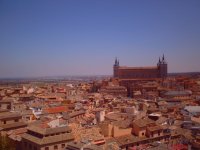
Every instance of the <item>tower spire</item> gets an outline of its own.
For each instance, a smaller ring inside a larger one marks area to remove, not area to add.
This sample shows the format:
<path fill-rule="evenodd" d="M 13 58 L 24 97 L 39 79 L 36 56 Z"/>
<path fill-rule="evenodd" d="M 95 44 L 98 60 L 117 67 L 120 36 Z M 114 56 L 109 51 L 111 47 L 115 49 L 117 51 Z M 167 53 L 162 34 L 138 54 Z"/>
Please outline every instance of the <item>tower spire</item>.
<path fill-rule="evenodd" d="M 117 63 L 117 57 L 115 57 L 115 62 L 114 64 L 116 67 Z"/>
<path fill-rule="evenodd" d="M 160 56 L 157 64 L 159 67 L 161 63 L 161 61 Z"/>
<path fill-rule="evenodd" d="M 165 59 L 164 54 L 163 55 L 162 60 L 164 63 Z"/>
<path fill-rule="evenodd" d="M 118 60 L 116 56 L 115 59 L 114 67 L 115 66 L 119 66 L 119 58 Z"/>
<path fill-rule="evenodd" d="M 118 58 L 117 64 L 119 67 L 119 60 Z"/>

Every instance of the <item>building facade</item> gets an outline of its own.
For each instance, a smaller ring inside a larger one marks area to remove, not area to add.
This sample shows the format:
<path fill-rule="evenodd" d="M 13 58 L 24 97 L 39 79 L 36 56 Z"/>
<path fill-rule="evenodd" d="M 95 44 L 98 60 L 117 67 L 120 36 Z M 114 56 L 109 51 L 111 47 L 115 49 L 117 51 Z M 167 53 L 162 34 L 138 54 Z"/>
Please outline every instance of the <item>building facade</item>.
<path fill-rule="evenodd" d="M 106 94 L 111 94 L 117 96 L 126 96 L 127 94 L 127 89 L 123 86 L 107 86 L 102 88 L 98 91 L 101 93 Z"/>
<path fill-rule="evenodd" d="M 163 54 L 162 61 L 159 57 L 159 60 L 157 64 L 157 66 L 149 67 L 132 67 L 120 66 L 119 64 L 119 60 L 117 59 L 115 59 L 115 62 L 113 68 L 113 74 L 114 78 L 125 79 L 136 79 L 141 78 L 139 79 L 156 78 L 163 78 L 167 77 L 167 63 L 166 63 L 164 55 Z"/>
<path fill-rule="evenodd" d="M 66 126 L 53 128 L 43 128 L 35 126 L 31 126 L 27 128 L 27 133 L 26 133 L 22 136 L 21 147 L 22 147 L 21 150 L 64 150 L 67 145 L 67 143 L 74 140 L 74 137 L 72 133 L 70 128 Z"/>

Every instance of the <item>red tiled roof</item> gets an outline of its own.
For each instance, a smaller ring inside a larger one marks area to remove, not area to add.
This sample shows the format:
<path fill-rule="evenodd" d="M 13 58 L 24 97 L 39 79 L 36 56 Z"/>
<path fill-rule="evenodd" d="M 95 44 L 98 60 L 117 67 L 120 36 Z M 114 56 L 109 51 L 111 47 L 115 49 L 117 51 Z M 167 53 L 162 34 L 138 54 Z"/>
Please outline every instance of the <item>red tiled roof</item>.
<path fill-rule="evenodd" d="M 45 114 L 46 113 L 50 113 L 51 114 L 56 113 L 67 112 L 68 111 L 68 107 L 64 106 L 60 106 L 56 107 L 53 107 L 44 109 Z"/>

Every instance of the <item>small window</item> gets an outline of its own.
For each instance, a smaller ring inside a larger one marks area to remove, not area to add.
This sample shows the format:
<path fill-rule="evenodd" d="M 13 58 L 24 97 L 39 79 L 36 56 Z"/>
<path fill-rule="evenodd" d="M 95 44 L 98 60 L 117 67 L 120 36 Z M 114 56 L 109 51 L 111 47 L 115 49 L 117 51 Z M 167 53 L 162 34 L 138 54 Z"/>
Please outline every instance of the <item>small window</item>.
<path fill-rule="evenodd" d="M 4 124 L 6 124 L 6 121 L 4 119 Z"/>
<path fill-rule="evenodd" d="M 27 147 L 27 142 L 24 142 L 25 147 Z"/>
<path fill-rule="evenodd" d="M 49 147 L 45 147 L 45 150 L 49 150 Z"/>
<path fill-rule="evenodd" d="M 142 132 L 142 135 L 144 135 L 144 132 Z"/>
<path fill-rule="evenodd" d="M 58 146 L 56 145 L 55 144 L 54 149 L 58 149 Z"/>
<path fill-rule="evenodd" d="M 15 122 L 18 122 L 20 120 L 16 119 L 15 118 Z"/>
<path fill-rule="evenodd" d="M 65 146 L 65 144 L 62 144 L 61 147 L 64 148 Z"/>

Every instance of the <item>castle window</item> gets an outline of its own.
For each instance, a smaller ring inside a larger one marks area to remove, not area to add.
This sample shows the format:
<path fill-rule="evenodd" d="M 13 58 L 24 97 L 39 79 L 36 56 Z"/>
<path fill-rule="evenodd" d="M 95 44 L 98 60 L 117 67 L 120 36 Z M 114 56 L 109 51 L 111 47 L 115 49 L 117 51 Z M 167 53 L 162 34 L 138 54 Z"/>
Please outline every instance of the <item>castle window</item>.
<path fill-rule="evenodd" d="M 65 144 L 62 144 L 61 147 L 64 148 L 65 146 Z"/>
<path fill-rule="evenodd" d="M 54 149 L 57 150 L 58 148 L 57 144 L 56 146 L 55 144 Z"/>
<path fill-rule="evenodd" d="M 49 147 L 45 147 L 45 150 L 49 150 Z"/>

